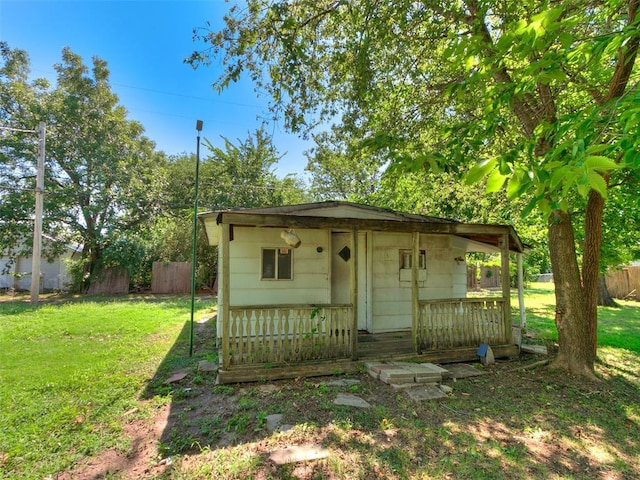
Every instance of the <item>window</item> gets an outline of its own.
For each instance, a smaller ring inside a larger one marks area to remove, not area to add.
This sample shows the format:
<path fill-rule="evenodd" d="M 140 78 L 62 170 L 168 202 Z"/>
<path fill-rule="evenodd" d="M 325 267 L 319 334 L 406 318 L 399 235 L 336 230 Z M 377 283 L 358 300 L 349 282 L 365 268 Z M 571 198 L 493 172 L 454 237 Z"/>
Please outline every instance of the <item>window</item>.
<path fill-rule="evenodd" d="M 292 280 L 292 250 L 288 248 L 264 248 L 262 251 L 262 279 L 287 280 Z"/>
<path fill-rule="evenodd" d="M 399 250 L 399 275 L 400 285 L 409 286 L 412 279 L 413 255 L 413 250 Z M 423 286 L 427 276 L 427 265 L 426 250 L 419 250 L 417 269 L 419 285 Z"/>
<path fill-rule="evenodd" d="M 400 269 L 412 269 L 413 253 L 411 250 L 400 250 Z M 419 250 L 418 266 L 418 270 L 422 270 L 426 269 L 426 250 Z"/>

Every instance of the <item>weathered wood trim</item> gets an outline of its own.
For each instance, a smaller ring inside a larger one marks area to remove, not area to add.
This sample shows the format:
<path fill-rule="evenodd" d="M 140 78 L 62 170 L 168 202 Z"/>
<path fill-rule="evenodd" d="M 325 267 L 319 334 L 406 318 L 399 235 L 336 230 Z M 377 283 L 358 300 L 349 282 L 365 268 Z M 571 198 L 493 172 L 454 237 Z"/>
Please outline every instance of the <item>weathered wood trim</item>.
<path fill-rule="evenodd" d="M 506 298 L 499 296 L 488 296 L 486 297 L 475 297 L 455 298 L 439 299 L 421 300 L 419 304 L 427 304 L 450 303 L 454 302 L 459 303 L 476 303 L 490 300 L 505 301 Z"/>
<path fill-rule="evenodd" d="M 230 311 L 230 290 L 229 286 L 230 280 L 230 264 L 229 266 L 230 255 L 229 250 L 230 226 L 227 224 L 222 225 L 221 246 L 221 271 L 222 315 L 222 346 L 221 350 L 222 356 L 222 368 L 229 368 L 230 364 L 229 329 Z"/>
<path fill-rule="evenodd" d="M 248 226 L 291 228 L 313 228 L 341 230 L 349 233 L 354 228 L 358 230 L 365 230 L 412 233 L 417 232 L 431 234 L 447 234 L 458 235 L 483 241 L 482 236 L 492 237 L 491 244 L 497 245 L 501 236 L 506 234 L 510 241 L 510 248 L 515 251 L 523 251 L 523 245 L 512 227 L 505 225 L 472 224 L 464 223 L 432 223 L 408 220 L 399 221 L 395 220 L 344 218 L 291 215 L 263 214 L 235 212 L 220 212 L 217 218 L 218 224 L 230 224 Z"/>
<path fill-rule="evenodd" d="M 228 338 L 224 343 L 225 369 L 262 365 L 295 364 L 327 360 L 346 359 L 351 357 L 352 343 L 352 325 L 351 306 L 316 306 L 302 305 L 282 306 L 264 305 L 260 306 L 235 306 L 230 308 L 227 330 Z"/>
<path fill-rule="evenodd" d="M 281 304 L 267 305 L 262 304 L 258 305 L 232 305 L 228 308 L 233 309 L 277 309 L 289 309 L 293 308 L 302 309 L 329 308 L 350 308 L 352 304 Z"/>
<path fill-rule="evenodd" d="M 294 365 L 270 366 L 236 367 L 229 370 L 219 370 L 217 382 L 221 384 L 227 384 L 243 382 L 264 381 L 292 378 L 333 375 L 337 373 L 354 373 L 362 371 L 363 363 L 349 360 L 338 360 Z M 400 361 L 402 360 L 420 362 L 449 363 L 467 361 L 477 361 L 477 347 L 464 347 L 452 349 L 429 351 L 419 355 L 411 354 L 394 356 L 393 360 Z M 492 345 L 492 350 L 496 358 L 506 358 L 519 356 L 519 348 L 514 345 Z M 366 361 L 389 361 L 392 359 L 385 357 L 369 357 Z"/>
<path fill-rule="evenodd" d="M 518 286 L 519 313 L 520 317 L 520 327 L 525 330 L 526 327 L 526 314 L 524 296 L 524 283 L 523 260 L 523 254 L 518 252 L 517 257 L 517 264 Z"/>
<path fill-rule="evenodd" d="M 449 363 L 478 360 L 477 351 L 477 346 L 472 347 L 465 347 L 439 350 L 425 351 L 420 355 L 409 358 L 422 362 Z M 519 348 L 515 345 L 491 345 L 495 358 L 510 358 L 519 356 Z"/>
<path fill-rule="evenodd" d="M 226 370 L 221 370 L 218 372 L 217 383 L 222 384 L 227 384 L 244 382 L 265 381 L 294 378 L 333 375 L 337 373 L 356 373 L 361 369 L 361 365 L 357 362 L 350 360 L 337 360 L 335 361 L 329 361 L 291 365 L 271 366 L 262 365 L 257 367 L 253 366 L 249 367 L 237 367 Z"/>
<path fill-rule="evenodd" d="M 357 227 L 351 230 L 352 255 L 351 253 L 352 263 L 350 273 L 350 299 L 352 306 L 351 315 L 351 350 L 352 360 L 357 360 L 358 356 L 357 348 L 358 314 L 358 245 L 359 237 Z"/>
<path fill-rule="evenodd" d="M 419 299 L 418 267 L 419 265 L 419 243 L 420 235 L 418 232 L 414 232 L 412 236 L 412 246 L 413 250 L 412 257 L 412 340 L 414 351 L 419 353 L 421 349 L 418 339 L 419 318 L 420 314 Z"/>
<path fill-rule="evenodd" d="M 422 352 L 452 348 L 476 346 L 482 343 L 488 343 L 492 345 L 511 343 L 511 326 L 505 329 L 503 313 L 508 300 L 497 297 L 487 297 L 485 298 L 440 300 L 436 301 L 420 301 L 420 309 L 418 333 L 418 340 Z"/>
<path fill-rule="evenodd" d="M 510 296 L 510 271 L 509 267 L 510 263 L 509 252 L 509 236 L 505 233 L 500 240 L 501 258 L 501 279 L 502 295 L 507 300 L 504 305 L 503 310 L 505 331 L 508 343 L 512 343 L 512 338 L 513 338 L 511 326 L 512 326 Z"/>

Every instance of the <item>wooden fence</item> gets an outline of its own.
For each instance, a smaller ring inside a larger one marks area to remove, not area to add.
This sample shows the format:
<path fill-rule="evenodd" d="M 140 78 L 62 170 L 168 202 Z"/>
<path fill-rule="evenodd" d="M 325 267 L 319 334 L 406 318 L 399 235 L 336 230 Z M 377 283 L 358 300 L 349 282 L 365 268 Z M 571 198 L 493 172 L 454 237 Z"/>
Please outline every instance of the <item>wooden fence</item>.
<path fill-rule="evenodd" d="M 497 288 L 501 287 L 501 268 L 496 266 L 490 267 L 483 266 L 479 268 L 479 274 L 477 265 L 469 265 L 467 268 L 467 290 L 475 290 L 481 288 L 485 289 L 490 288 Z"/>
<path fill-rule="evenodd" d="M 88 294 L 98 294 L 102 295 L 117 294 L 125 294 L 129 292 L 129 287 L 130 277 L 128 271 L 123 267 L 110 267 L 98 273 L 91 283 L 88 290 Z"/>
<path fill-rule="evenodd" d="M 300 362 L 350 358 L 352 352 L 351 305 L 322 305 L 318 306 L 298 305 L 279 305 L 277 306 L 230 306 L 228 327 L 222 331 L 222 352 L 223 368 L 264 364 L 291 364 Z"/>
<path fill-rule="evenodd" d="M 418 325 L 418 343 L 422 351 L 467 346 L 476 346 L 482 343 L 488 343 L 498 345 L 511 343 L 510 334 L 510 324 L 508 332 L 505 326 L 504 312 L 505 298 L 486 298 L 480 299 L 466 298 L 462 299 L 419 301 L 420 315 Z"/>
<path fill-rule="evenodd" d="M 187 293 L 191 291 L 191 262 L 153 262 L 152 269 L 152 293 L 157 294 L 164 294 Z"/>
<path fill-rule="evenodd" d="M 624 267 L 620 270 L 609 271 L 606 276 L 606 285 L 612 297 L 621 299 L 630 298 L 640 299 L 640 266 L 630 266 L 628 267 Z"/>

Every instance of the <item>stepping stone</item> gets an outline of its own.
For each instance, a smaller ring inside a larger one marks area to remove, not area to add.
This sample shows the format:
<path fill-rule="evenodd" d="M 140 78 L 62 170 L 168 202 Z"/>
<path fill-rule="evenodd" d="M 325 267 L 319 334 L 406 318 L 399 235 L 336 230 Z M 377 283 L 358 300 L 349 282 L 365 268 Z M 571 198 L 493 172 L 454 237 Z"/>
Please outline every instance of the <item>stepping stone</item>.
<path fill-rule="evenodd" d="M 337 380 L 325 383 L 326 387 L 327 386 L 335 387 L 348 386 L 346 387 L 356 385 L 361 383 L 361 381 L 357 379 L 339 379 L 341 380 Z"/>
<path fill-rule="evenodd" d="M 486 372 L 481 371 L 468 364 L 451 364 L 444 367 L 449 373 L 451 378 L 457 379 L 477 376 L 486 375 Z"/>
<path fill-rule="evenodd" d="M 418 385 L 423 386 L 437 386 L 437 382 L 430 383 L 426 383 L 422 382 L 418 384 L 414 383 L 397 384 L 393 383 L 387 384 L 391 387 L 396 391 L 405 391 L 411 389 L 415 389 Z"/>
<path fill-rule="evenodd" d="M 443 369 L 432 364 L 424 363 L 426 364 L 418 364 L 406 362 L 394 362 L 393 365 L 400 367 L 414 374 L 415 382 L 420 383 L 439 383 L 442 379 L 442 373 Z"/>
<path fill-rule="evenodd" d="M 258 386 L 258 390 L 263 394 L 272 394 L 277 392 L 281 389 L 277 386 L 272 384 L 263 384 L 265 385 L 260 385 Z"/>
<path fill-rule="evenodd" d="M 166 384 L 173 383 L 181 380 L 187 376 L 187 373 L 176 373 L 163 382 Z"/>
<path fill-rule="evenodd" d="M 382 368 L 389 365 L 382 362 L 366 362 L 365 364 L 365 368 L 366 368 L 369 375 L 378 380 L 379 379 Z"/>
<path fill-rule="evenodd" d="M 283 418 L 283 414 L 271 414 L 273 415 L 268 415 L 266 418 L 266 426 L 268 433 L 272 433 L 279 429 L 280 426 Z"/>
<path fill-rule="evenodd" d="M 431 363 L 421 363 L 420 366 L 424 367 L 434 374 L 439 374 L 444 377 L 449 373 L 447 369 Z"/>
<path fill-rule="evenodd" d="M 383 370 L 380 376 L 381 381 L 388 384 L 415 383 L 415 374 L 405 369 L 393 369 Z"/>
<path fill-rule="evenodd" d="M 371 406 L 368 402 L 361 398 L 355 395 L 346 393 L 339 393 L 333 403 L 336 405 L 352 406 L 358 408 L 370 408 Z"/>
<path fill-rule="evenodd" d="M 439 387 L 442 391 L 443 393 L 448 394 L 452 394 L 453 392 L 453 388 L 447 385 L 439 385 Z"/>
<path fill-rule="evenodd" d="M 547 355 L 547 347 L 543 345 L 533 345 L 523 344 L 520 348 L 522 352 L 523 352 L 542 355 Z"/>
<path fill-rule="evenodd" d="M 281 465 L 325 458 L 329 456 L 330 454 L 329 450 L 318 444 L 304 444 L 306 445 L 293 446 L 271 452 L 269 458 L 276 464 Z"/>
<path fill-rule="evenodd" d="M 219 367 L 219 366 L 218 362 L 215 362 L 203 360 L 198 363 L 198 371 L 205 372 L 217 372 Z"/>
<path fill-rule="evenodd" d="M 439 387 L 435 386 L 422 386 L 417 388 L 408 389 L 407 392 L 410 398 L 417 401 L 433 400 L 438 399 L 447 398 L 447 396 Z"/>

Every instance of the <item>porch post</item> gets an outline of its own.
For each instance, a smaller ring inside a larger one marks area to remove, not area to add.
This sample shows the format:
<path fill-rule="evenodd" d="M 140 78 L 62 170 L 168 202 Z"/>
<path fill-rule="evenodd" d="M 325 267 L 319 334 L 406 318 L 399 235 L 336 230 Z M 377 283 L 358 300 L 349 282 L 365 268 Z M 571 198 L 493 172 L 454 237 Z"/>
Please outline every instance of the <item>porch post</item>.
<path fill-rule="evenodd" d="M 507 343 L 512 343 L 512 330 L 511 317 L 510 294 L 510 282 L 509 259 L 509 233 L 507 232 L 502 235 L 500 240 L 501 260 L 501 277 L 502 295 L 505 300 L 504 307 L 504 324 Z"/>
<path fill-rule="evenodd" d="M 230 365 L 229 346 L 229 326 L 230 316 L 229 307 L 230 303 L 229 292 L 229 282 L 230 278 L 229 265 L 229 252 L 230 228 L 229 224 L 222 224 L 221 246 L 221 255 L 219 268 L 221 271 L 221 281 L 219 287 L 221 287 L 221 297 L 222 303 L 219 307 L 218 315 L 221 315 L 222 323 L 222 369 L 228 369 Z"/>
<path fill-rule="evenodd" d="M 523 331 L 526 327 L 526 316 L 524 300 L 524 288 L 523 265 L 523 254 L 518 252 L 517 257 L 518 283 L 519 312 L 520 314 L 520 326 Z"/>
<path fill-rule="evenodd" d="M 351 338 L 352 360 L 357 360 L 358 356 L 358 295 L 358 229 L 353 227 L 351 234 L 351 239 L 352 249 L 351 256 L 352 262 L 350 274 L 350 299 L 352 307 L 351 330 Z"/>
<path fill-rule="evenodd" d="M 412 342 L 414 347 L 414 351 L 419 354 L 420 352 L 419 336 L 418 329 L 420 324 L 419 293 L 418 272 L 419 262 L 419 240 L 420 236 L 419 232 L 413 232 L 413 243 L 412 262 L 411 266 L 412 270 Z"/>

